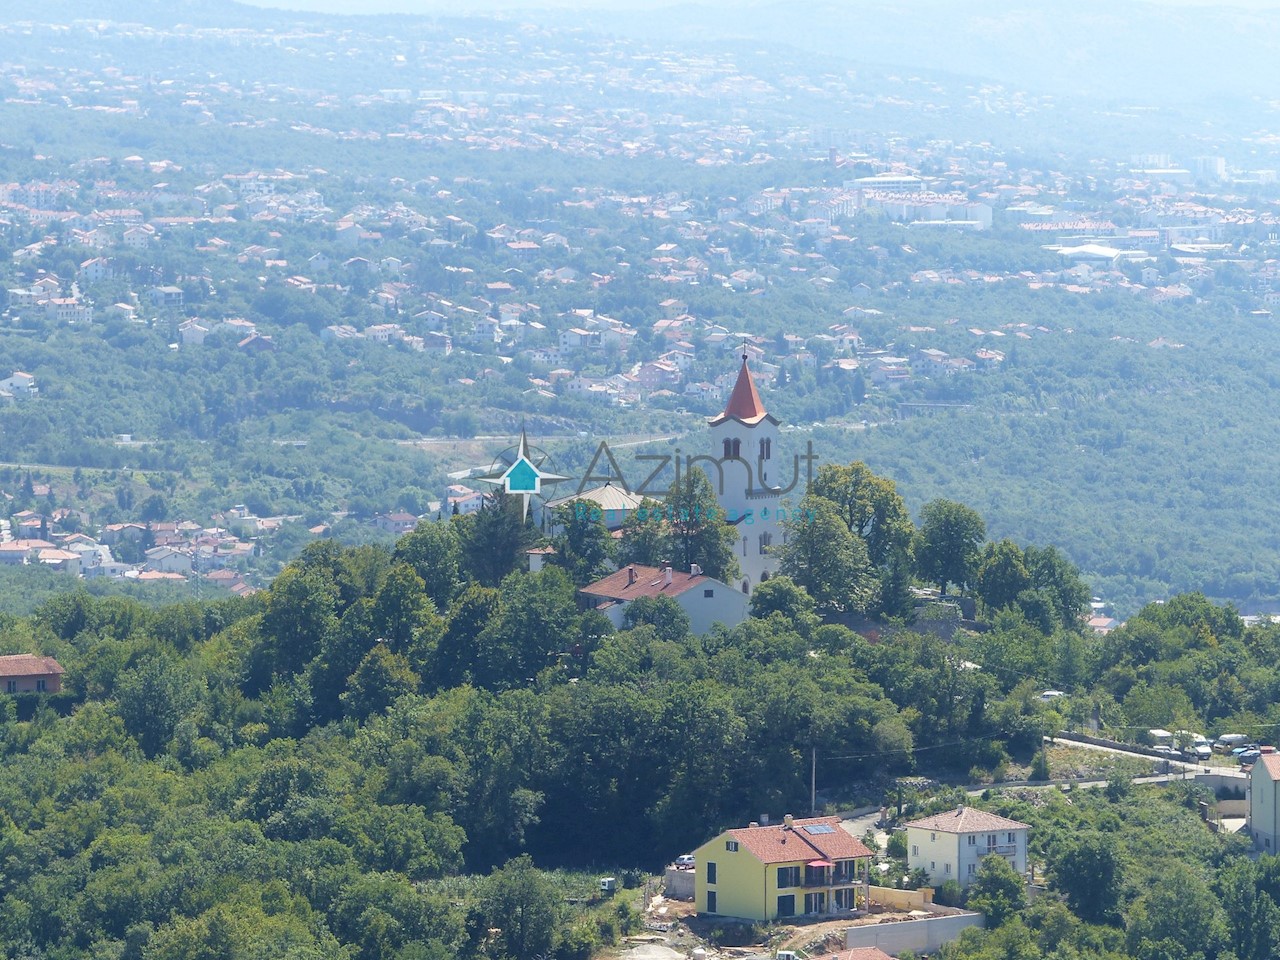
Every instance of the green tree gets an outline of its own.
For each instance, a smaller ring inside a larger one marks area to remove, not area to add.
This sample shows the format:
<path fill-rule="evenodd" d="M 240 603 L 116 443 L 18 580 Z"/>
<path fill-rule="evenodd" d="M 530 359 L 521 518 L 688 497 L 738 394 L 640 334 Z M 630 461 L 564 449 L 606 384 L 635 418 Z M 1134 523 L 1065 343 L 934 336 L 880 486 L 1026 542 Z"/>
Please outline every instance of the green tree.
<path fill-rule="evenodd" d="M 861 460 L 845 466 L 826 464 L 820 467 L 810 492 L 835 504 L 848 528 L 865 541 L 870 562 L 877 567 L 883 566 L 895 550 L 910 551 L 913 531 L 910 515 L 892 480 L 875 475 Z"/>
<path fill-rule="evenodd" d="M 1031 586 L 1031 577 L 1024 563 L 1022 552 L 1016 544 L 1006 538 L 997 543 L 988 543 L 984 549 L 977 572 L 977 593 L 987 610 L 993 612 L 1014 604 L 1022 592 Z"/>
<path fill-rule="evenodd" d="M 873 603 L 875 583 L 865 544 L 845 526 L 834 504 L 820 497 L 806 496 L 795 519 L 787 522 L 788 535 L 781 551 L 780 572 L 807 591 L 820 611 L 840 612 L 849 610 L 864 611 Z"/>
<path fill-rule="evenodd" d="M 496 620 L 502 604 L 499 589 L 470 584 L 456 597 L 450 609 L 446 628 L 432 655 L 425 678 L 432 689 L 443 690 L 462 685 L 475 676 L 479 659 L 479 637 L 488 625 Z"/>
<path fill-rule="evenodd" d="M 1119 917 L 1120 897 L 1124 881 L 1124 864 L 1112 837 L 1096 833 L 1086 833 L 1069 842 L 1055 855 L 1050 858 L 1049 865 L 1053 886 L 1063 893 L 1070 908 L 1077 916 L 1092 923 L 1112 923 Z"/>
<path fill-rule="evenodd" d="M 806 635 L 818 624 L 815 601 L 811 595 L 787 575 L 778 575 L 756 586 L 750 597 L 750 615 L 765 620 L 771 613 L 780 613 L 794 624 L 798 631 Z"/>
<path fill-rule="evenodd" d="M 1163 960 L 1177 958 L 1213 960 L 1227 947 L 1229 941 L 1226 914 L 1199 873 L 1186 864 L 1174 863 L 1161 876 L 1160 881 L 1132 904 L 1127 915 L 1127 943 L 1129 952 L 1139 960 Z"/>
<path fill-rule="evenodd" d="M 456 528 L 449 522 L 420 522 L 412 532 L 399 539 L 392 559 L 409 564 L 423 581 L 426 591 L 439 611 L 446 610 L 459 585 L 461 577 L 461 546 Z"/>
<path fill-rule="evenodd" d="M 968 907 L 984 914 L 989 929 L 998 928 L 1010 917 L 1025 906 L 1025 893 L 1022 879 L 1004 858 L 996 854 L 990 854 L 982 859 L 975 879 L 969 888 L 967 902 Z"/>
<path fill-rule="evenodd" d="M 401 696 L 417 692 L 420 681 L 407 659 L 391 651 L 385 643 L 378 643 L 369 652 L 349 680 L 347 692 L 342 695 L 342 700 L 351 716 L 361 720 L 384 711 Z"/>
<path fill-rule="evenodd" d="M 116 687 L 117 709 L 129 733 L 136 737 L 147 756 L 154 756 L 161 752 L 172 736 L 178 723 L 197 703 L 199 693 L 196 683 L 174 659 L 160 655 L 152 655 L 121 675 Z"/>
<path fill-rule="evenodd" d="M 640 597 L 628 604 L 624 617 L 628 627 L 647 625 L 652 626 L 658 638 L 670 642 L 679 642 L 688 641 L 690 622 L 687 615 L 674 598 L 667 596 Z"/>
<path fill-rule="evenodd" d="M 637 564 L 648 566 L 656 566 L 672 558 L 671 530 L 664 520 L 665 510 L 662 504 L 654 500 L 646 499 L 624 519 L 618 554 L 620 565 Z"/>
<path fill-rule="evenodd" d="M 695 468 L 687 471 L 673 487 L 665 502 L 665 518 L 670 530 L 670 543 L 673 553 L 671 558 L 676 569 L 687 572 L 696 563 L 707 576 L 726 582 L 737 580 L 740 570 L 734 551 L 737 535 L 734 527 L 726 522 L 712 485 L 702 470 Z"/>
<path fill-rule="evenodd" d="M 563 529 L 552 541 L 555 552 L 549 562 L 564 569 L 576 586 L 583 586 L 596 580 L 613 569 L 613 558 L 616 552 L 615 543 L 601 516 L 593 513 L 589 501 L 560 507 L 554 512 L 554 523 Z"/>
<path fill-rule="evenodd" d="M 537 533 L 530 520 L 524 516 L 521 498 L 500 492 L 486 497 L 483 509 L 463 517 L 455 517 L 451 521 L 458 529 L 463 569 L 471 579 L 483 586 L 496 586 L 512 572 L 523 567 L 526 550 L 536 542 Z"/>
<path fill-rule="evenodd" d="M 985 524 L 981 517 L 969 507 L 952 501 L 938 499 L 926 503 L 922 509 L 916 556 L 919 572 L 924 579 L 938 584 L 944 595 L 949 584 L 955 584 L 963 590 L 973 581 L 979 549 L 985 537 Z"/>
<path fill-rule="evenodd" d="M 535 960 L 548 954 L 554 949 L 560 911 L 559 898 L 549 880 L 536 868 L 528 854 L 507 862 L 486 881 L 482 894 L 482 909 L 488 928 L 499 930 L 501 938 L 501 955 L 516 960 Z"/>

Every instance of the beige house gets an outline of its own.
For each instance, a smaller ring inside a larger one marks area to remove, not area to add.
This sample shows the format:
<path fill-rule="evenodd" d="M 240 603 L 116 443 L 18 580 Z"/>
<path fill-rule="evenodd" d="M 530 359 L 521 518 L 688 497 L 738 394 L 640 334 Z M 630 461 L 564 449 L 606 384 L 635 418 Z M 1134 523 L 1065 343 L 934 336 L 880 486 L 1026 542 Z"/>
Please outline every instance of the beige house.
<path fill-rule="evenodd" d="M 936 886 L 953 879 L 966 886 L 974 880 L 983 858 L 994 853 L 1006 859 L 1018 874 L 1026 873 L 1028 824 L 965 806 L 959 806 L 954 810 L 906 823 L 908 846 L 908 869 L 923 869 Z"/>

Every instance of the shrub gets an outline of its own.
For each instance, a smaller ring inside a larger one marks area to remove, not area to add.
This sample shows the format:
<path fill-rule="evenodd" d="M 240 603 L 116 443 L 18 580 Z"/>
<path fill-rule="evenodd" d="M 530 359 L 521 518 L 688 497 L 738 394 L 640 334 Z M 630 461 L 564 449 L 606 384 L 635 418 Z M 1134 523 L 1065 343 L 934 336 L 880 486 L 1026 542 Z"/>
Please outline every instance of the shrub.
<path fill-rule="evenodd" d="M 887 848 L 887 852 L 890 857 L 901 860 L 905 860 L 908 852 L 908 846 L 907 835 L 905 831 L 900 830 L 890 833 L 888 839 Z"/>
<path fill-rule="evenodd" d="M 958 907 L 963 903 L 964 893 L 963 889 L 956 879 L 947 879 L 935 892 L 934 901 L 942 906 Z"/>

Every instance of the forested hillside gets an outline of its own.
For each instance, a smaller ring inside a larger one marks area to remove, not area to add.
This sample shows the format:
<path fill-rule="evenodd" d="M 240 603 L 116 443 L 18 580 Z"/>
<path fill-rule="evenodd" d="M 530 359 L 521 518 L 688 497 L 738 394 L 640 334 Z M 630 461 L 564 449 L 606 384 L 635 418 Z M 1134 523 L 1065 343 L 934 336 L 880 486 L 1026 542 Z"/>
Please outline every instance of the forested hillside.
<path fill-rule="evenodd" d="M 1042 733 L 1086 720 L 1097 704 L 1106 730 L 1120 736 L 1137 726 L 1264 730 L 1275 724 L 1276 627 L 1244 629 L 1235 614 L 1191 595 L 1146 610 L 1104 641 L 1053 619 L 1048 593 L 1017 589 L 1052 556 L 1003 544 L 987 550 L 978 581 L 991 606 L 992 628 L 953 645 L 905 631 L 880 644 L 817 618 L 812 600 L 781 576 L 755 592 L 752 620 L 695 638 L 670 600 L 640 606 L 622 632 L 576 604 L 569 572 L 503 573 L 490 561 L 511 530 L 496 515 L 423 526 L 388 549 L 316 543 L 255 598 L 148 608 L 126 598 L 54 597 L 29 618 L 4 620 L 0 647 L 56 655 L 67 669 L 65 692 L 45 700 L 7 699 L 0 731 L 0 789 L 5 813 L 0 942 L 15 957 L 353 956 L 362 958 L 583 956 L 635 922 L 631 913 L 591 898 L 594 875 L 544 874 L 517 857 L 530 853 L 539 868 L 649 870 L 721 829 L 765 812 L 807 811 L 811 756 L 822 796 L 854 803 L 883 798 L 895 775 L 914 771 L 988 779 L 1038 750 Z M 1039 905 L 989 943 L 1053 925 L 1053 938 L 1122 956 L 1153 956 L 1142 939 L 1178 936 L 1157 905 L 1205 885 L 1155 868 L 1142 818 L 1149 805 L 1125 798 L 1122 781 L 1111 799 L 997 807 L 1037 824 L 1036 847 L 1069 907 Z M 1104 910 L 1087 907 L 1071 852 L 1089 836 L 1080 830 L 1136 831 L 1116 857 L 1115 897 Z M 1245 870 L 1184 811 L 1169 854 L 1224 867 L 1219 884 L 1240 886 Z M 1233 907 L 1206 915 L 1222 948 L 1247 935 Z M 511 927 L 511 897 L 544 918 L 536 933 Z M 1047 684 L 1072 693 L 1051 707 L 1037 696 Z"/>

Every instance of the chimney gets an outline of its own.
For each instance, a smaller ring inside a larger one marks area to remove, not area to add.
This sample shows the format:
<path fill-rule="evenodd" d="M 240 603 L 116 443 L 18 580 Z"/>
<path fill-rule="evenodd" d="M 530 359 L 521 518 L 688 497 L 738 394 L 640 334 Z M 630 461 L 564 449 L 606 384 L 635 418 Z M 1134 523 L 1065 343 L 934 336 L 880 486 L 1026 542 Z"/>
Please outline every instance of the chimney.
<path fill-rule="evenodd" d="M 691 564 L 690 573 L 691 577 L 696 577 L 702 575 L 702 569 L 698 563 Z"/>
<path fill-rule="evenodd" d="M 633 565 L 627 568 L 627 585 L 630 586 L 634 585 L 636 578 L 636 572 Z"/>
<path fill-rule="evenodd" d="M 673 578 L 673 572 L 670 562 L 664 565 L 663 580 L 664 586 L 668 586 L 672 584 Z"/>
<path fill-rule="evenodd" d="M 759 820 L 760 824 L 765 826 L 769 825 L 770 821 L 769 815 L 766 813 L 761 813 Z"/>
<path fill-rule="evenodd" d="M 793 827 L 793 816 L 790 814 L 786 814 L 784 817 L 784 830 L 791 830 Z"/>
<path fill-rule="evenodd" d="M 757 828 L 761 825 L 756 821 L 752 821 L 748 824 L 750 828 Z"/>

